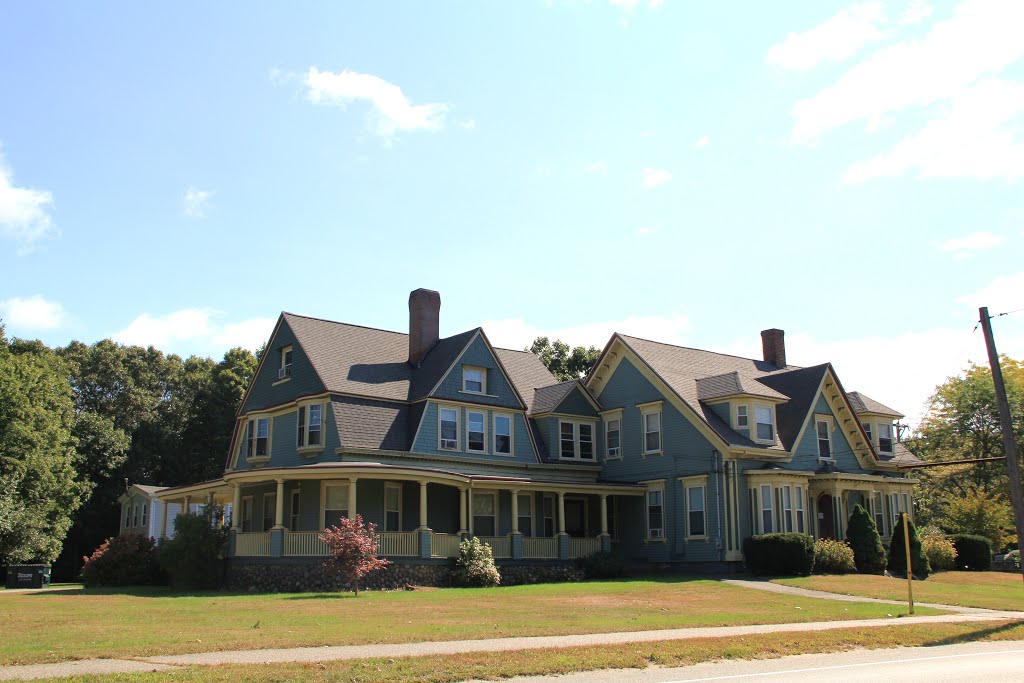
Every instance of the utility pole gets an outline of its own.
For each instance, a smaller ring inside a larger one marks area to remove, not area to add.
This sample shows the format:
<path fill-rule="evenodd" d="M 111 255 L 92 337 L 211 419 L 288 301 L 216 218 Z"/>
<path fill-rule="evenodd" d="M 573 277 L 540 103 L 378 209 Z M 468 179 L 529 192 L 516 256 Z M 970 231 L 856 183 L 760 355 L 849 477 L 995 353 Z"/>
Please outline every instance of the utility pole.
<path fill-rule="evenodd" d="M 1013 432 L 1009 406 L 991 327 L 991 320 L 987 307 L 981 307 L 979 311 L 980 321 L 985 339 L 999 408 L 1002 438 L 1007 462 L 1010 490 L 1019 549 L 1024 560 L 1024 494 L 1022 490 L 1017 451 Z M 1024 579 L 1024 561 L 1021 561 L 1022 577 Z"/>

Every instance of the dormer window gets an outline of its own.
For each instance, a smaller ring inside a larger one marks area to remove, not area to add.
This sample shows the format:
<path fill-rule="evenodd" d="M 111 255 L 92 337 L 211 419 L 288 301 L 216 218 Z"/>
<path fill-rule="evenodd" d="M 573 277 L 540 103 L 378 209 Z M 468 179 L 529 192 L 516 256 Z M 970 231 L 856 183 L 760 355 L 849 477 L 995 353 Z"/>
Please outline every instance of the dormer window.
<path fill-rule="evenodd" d="M 872 423 L 868 422 L 863 423 L 863 427 L 865 431 L 868 438 L 869 443 L 873 444 L 873 438 Z"/>
<path fill-rule="evenodd" d="M 773 412 L 771 407 L 761 406 L 755 407 L 756 435 L 756 439 L 760 441 L 775 441 L 774 429 Z"/>
<path fill-rule="evenodd" d="M 885 453 L 889 454 L 893 452 L 893 446 L 892 425 L 889 423 L 878 423 L 878 449 L 880 453 Z"/>
<path fill-rule="evenodd" d="M 279 380 L 291 377 L 293 356 L 293 349 L 290 345 L 282 348 L 281 351 L 280 365 L 278 375 Z"/>
<path fill-rule="evenodd" d="M 483 368 L 463 367 L 463 391 L 470 393 L 476 393 L 480 394 L 484 393 L 486 372 Z"/>
<path fill-rule="evenodd" d="M 748 405 L 738 405 L 736 408 L 736 424 L 737 428 L 749 428 L 749 424 Z"/>

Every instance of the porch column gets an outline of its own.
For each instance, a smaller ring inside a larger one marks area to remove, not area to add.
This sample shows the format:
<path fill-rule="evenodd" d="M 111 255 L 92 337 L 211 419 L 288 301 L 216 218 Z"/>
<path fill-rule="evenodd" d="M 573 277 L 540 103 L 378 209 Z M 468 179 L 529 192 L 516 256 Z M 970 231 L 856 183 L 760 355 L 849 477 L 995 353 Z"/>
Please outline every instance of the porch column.
<path fill-rule="evenodd" d="M 349 513 L 349 519 L 355 519 L 357 515 L 357 478 L 353 478 L 349 479 L 348 499 Z"/>
<path fill-rule="evenodd" d="M 215 495 L 211 492 L 207 494 L 206 499 L 206 503 L 207 507 L 208 507 L 213 504 L 214 496 Z"/>
<path fill-rule="evenodd" d="M 161 529 L 160 536 L 161 542 L 167 539 L 167 534 L 168 508 L 168 503 L 162 501 L 162 513 Z"/>
<path fill-rule="evenodd" d="M 518 490 L 514 488 L 511 492 L 511 534 L 519 534 L 518 521 Z"/>
<path fill-rule="evenodd" d="M 284 519 L 284 500 L 285 494 L 284 479 L 276 479 L 276 500 L 275 522 L 274 529 L 280 529 L 284 527 L 283 523 Z"/>
<path fill-rule="evenodd" d="M 233 499 L 231 521 L 231 529 L 237 532 L 240 528 L 242 499 L 241 494 L 241 487 L 237 484 L 233 486 Z"/>
<path fill-rule="evenodd" d="M 608 525 L 607 521 L 608 519 L 607 514 L 608 510 L 607 505 L 607 494 L 600 494 L 600 516 L 601 536 L 608 535 Z"/>
<path fill-rule="evenodd" d="M 515 560 L 519 560 L 523 558 L 524 544 L 523 535 L 520 531 L 518 523 L 519 514 L 518 503 L 519 489 L 513 489 L 510 491 L 511 497 L 511 505 L 510 509 L 511 519 L 510 547 L 511 559 Z"/>
<path fill-rule="evenodd" d="M 461 537 L 468 533 L 467 520 L 467 504 L 466 499 L 468 490 L 464 488 L 459 488 L 459 523 L 460 527 L 458 533 Z"/>
<path fill-rule="evenodd" d="M 183 501 L 183 508 L 182 512 L 186 514 L 190 512 L 191 496 L 185 495 Z"/>
<path fill-rule="evenodd" d="M 472 488 L 467 489 L 467 520 L 468 524 L 467 527 L 469 535 L 473 536 L 474 532 L 473 526 L 472 505 Z"/>
<path fill-rule="evenodd" d="M 428 519 L 428 513 L 427 482 L 420 482 L 420 530 L 429 530 Z"/>
<path fill-rule="evenodd" d="M 560 491 L 557 493 L 558 499 L 558 533 L 563 536 L 566 533 L 565 520 L 564 492 Z"/>

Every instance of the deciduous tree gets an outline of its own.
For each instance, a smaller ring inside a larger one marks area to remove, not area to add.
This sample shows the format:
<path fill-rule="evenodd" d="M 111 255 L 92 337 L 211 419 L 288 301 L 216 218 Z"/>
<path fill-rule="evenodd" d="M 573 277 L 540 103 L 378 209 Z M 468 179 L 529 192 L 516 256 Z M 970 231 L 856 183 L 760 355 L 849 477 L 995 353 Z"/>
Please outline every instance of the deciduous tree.
<path fill-rule="evenodd" d="M 539 357 L 542 362 L 556 378 L 562 381 L 581 379 L 587 374 L 597 360 L 600 354 L 600 350 L 593 346 L 586 348 L 579 346 L 570 348 L 568 344 L 558 340 L 551 342 L 548 337 L 541 336 L 536 338 L 528 350 Z"/>
<path fill-rule="evenodd" d="M 368 574 L 386 567 L 392 563 L 378 556 L 379 538 L 375 531 L 375 524 L 365 523 L 359 514 L 354 519 L 344 518 L 335 525 L 324 530 L 324 538 L 329 548 L 330 555 L 326 563 L 328 570 L 340 577 L 351 587 L 355 595 L 358 596 L 360 581 Z"/>

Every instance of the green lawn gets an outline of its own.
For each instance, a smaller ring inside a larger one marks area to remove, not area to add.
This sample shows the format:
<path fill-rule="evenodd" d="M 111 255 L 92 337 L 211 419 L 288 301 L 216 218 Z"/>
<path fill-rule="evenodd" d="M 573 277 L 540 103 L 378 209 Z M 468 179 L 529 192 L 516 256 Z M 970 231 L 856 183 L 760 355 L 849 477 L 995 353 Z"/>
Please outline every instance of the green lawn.
<path fill-rule="evenodd" d="M 0 664 L 45 662 L 84 658 L 137 656 L 232 649 L 441 640 L 642 630 L 698 626 L 872 618 L 899 615 L 901 608 L 869 603 L 846 603 L 772 594 L 705 579 L 675 578 L 524 586 L 489 589 L 422 589 L 410 592 L 364 592 L 357 599 L 348 594 L 238 594 L 216 593 L 177 594 L 164 589 L 102 590 L 71 589 L 58 592 L 0 594 L 0 615 L 5 636 L 0 640 Z"/>
<path fill-rule="evenodd" d="M 914 581 L 913 586 L 914 602 L 936 603 L 994 609 L 1000 609 L 1024 611 L 1024 582 L 1019 574 L 996 572 L 942 572 L 931 575 L 926 581 Z M 880 576 L 854 575 L 828 575 L 786 579 L 775 579 L 775 583 L 811 589 L 857 596 L 897 600 L 907 600 L 907 585 L 905 580 Z"/>
<path fill-rule="evenodd" d="M 768 659 L 797 654 L 845 651 L 854 648 L 878 649 L 911 646 L 930 646 L 978 640 L 1024 640 L 1024 624 L 986 622 L 977 623 L 893 625 L 879 628 L 853 628 L 814 632 L 763 634 L 734 638 L 711 638 L 556 649 L 547 649 L 402 658 L 384 658 L 316 663 L 199 666 L 158 673 L 76 677 L 72 679 L 48 679 L 73 683 L 149 683 L 195 681 L 214 683 L 305 681 L 316 683 L 448 683 L 473 679 L 497 680 L 514 676 L 536 676 L 609 669 L 681 666 L 722 659 Z"/>

